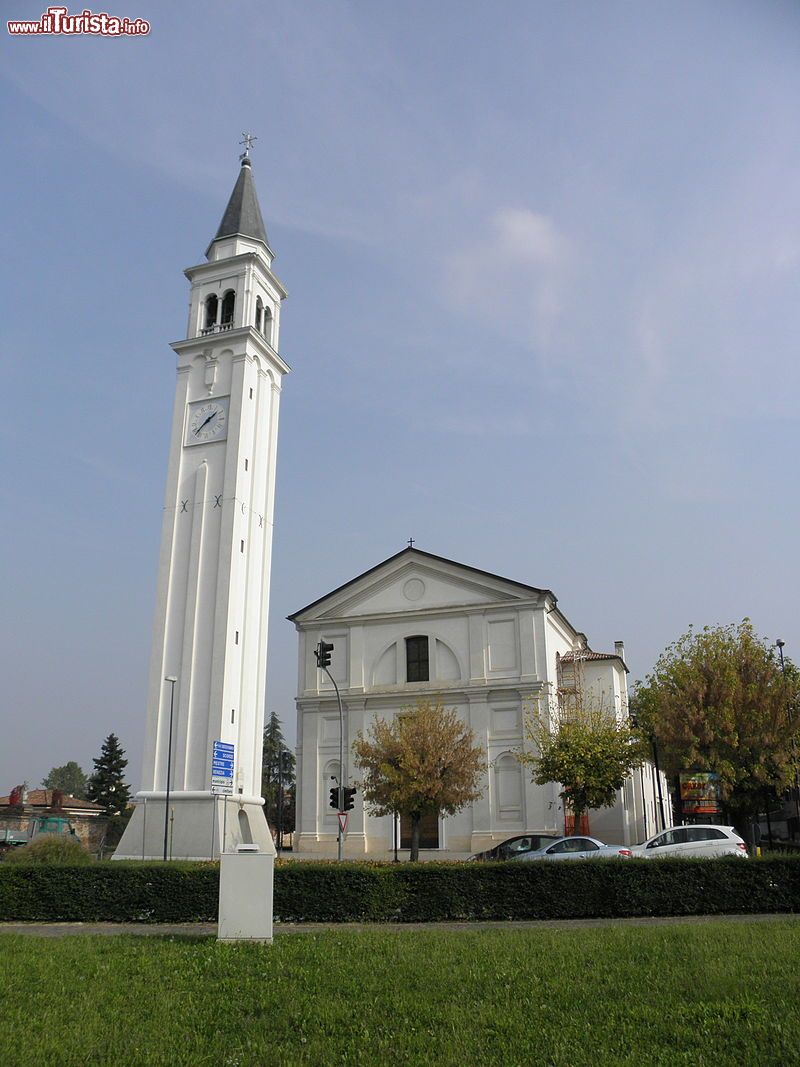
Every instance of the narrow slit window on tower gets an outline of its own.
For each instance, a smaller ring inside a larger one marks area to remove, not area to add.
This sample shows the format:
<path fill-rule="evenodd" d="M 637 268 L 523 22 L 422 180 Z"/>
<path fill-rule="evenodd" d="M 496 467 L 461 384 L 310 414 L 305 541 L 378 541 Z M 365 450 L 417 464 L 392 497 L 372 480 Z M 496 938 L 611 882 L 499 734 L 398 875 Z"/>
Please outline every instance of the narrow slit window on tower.
<path fill-rule="evenodd" d="M 231 709 L 231 724 L 235 723 L 234 722 L 235 716 L 235 709 Z"/>
<path fill-rule="evenodd" d="M 203 324 L 203 329 L 209 329 L 214 327 L 217 321 L 218 301 L 216 294 L 211 294 L 205 301 L 204 307 L 205 309 Z"/>
<path fill-rule="evenodd" d="M 249 398 L 252 399 L 253 399 L 253 390 L 252 386 L 249 390 Z"/>
<path fill-rule="evenodd" d="M 244 552 L 245 545 L 245 541 L 241 539 L 240 544 L 240 552 Z"/>
<path fill-rule="evenodd" d="M 234 315 L 235 299 L 235 294 L 234 290 L 229 290 L 223 295 L 220 320 L 221 325 L 232 324 Z"/>
<path fill-rule="evenodd" d="M 239 643 L 239 630 L 235 631 L 235 644 L 238 645 Z"/>
<path fill-rule="evenodd" d="M 407 682 L 429 681 L 429 644 L 427 636 L 416 635 L 406 639 L 406 663 L 407 669 L 406 678 Z"/>
<path fill-rule="evenodd" d="M 248 469 L 248 460 L 249 459 L 245 458 L 244 463 L 244 468 L 246 472 Z"/>

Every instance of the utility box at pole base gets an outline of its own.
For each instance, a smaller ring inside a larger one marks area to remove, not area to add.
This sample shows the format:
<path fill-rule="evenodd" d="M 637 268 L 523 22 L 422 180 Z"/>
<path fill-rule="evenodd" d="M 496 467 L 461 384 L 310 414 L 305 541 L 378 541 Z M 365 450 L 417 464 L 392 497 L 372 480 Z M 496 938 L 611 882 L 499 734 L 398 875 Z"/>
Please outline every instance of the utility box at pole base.
<path fill-rule="evenodd" d="M 275 852 L 261 851 L 257 844 L 240 844 L 235 852 L 223 853 L 220 857 L 218 941 L 255 941 L 271 943 L 273 939 L 273 896 Z"/>

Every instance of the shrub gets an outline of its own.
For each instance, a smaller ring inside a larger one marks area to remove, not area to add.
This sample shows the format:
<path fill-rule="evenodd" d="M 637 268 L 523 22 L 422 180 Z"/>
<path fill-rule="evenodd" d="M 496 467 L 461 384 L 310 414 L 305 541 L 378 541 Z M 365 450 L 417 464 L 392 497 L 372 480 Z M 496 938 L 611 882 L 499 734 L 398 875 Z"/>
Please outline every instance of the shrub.
<path fill-rule="evenodd" d="M 40 865 L 49 866 L 71 866 L 92 863 L 92 858 L 86 849 L 76 837 L 52 834 L 43 834 L 28 844 L 19 846 L 10 851 L 3 862 L 24 866 Z"/>
<path fill-rule="evenodd" d="M 800 911 L 800 857 L 788 856 L 757 860 L 592 861 L 561 863 L 430 863 L 420 864 L 309 862 L 278 862 L 275 872 L 274 914 L 277 921 L 289 922 L 523 920 L 784 912 Z M 217 915 L 218 864 L 184 863 L 159 864 L 128 862 L 70 866 L 0 864 L 0 921 L 120 921 L 173 922 L 214 921 Z"/>

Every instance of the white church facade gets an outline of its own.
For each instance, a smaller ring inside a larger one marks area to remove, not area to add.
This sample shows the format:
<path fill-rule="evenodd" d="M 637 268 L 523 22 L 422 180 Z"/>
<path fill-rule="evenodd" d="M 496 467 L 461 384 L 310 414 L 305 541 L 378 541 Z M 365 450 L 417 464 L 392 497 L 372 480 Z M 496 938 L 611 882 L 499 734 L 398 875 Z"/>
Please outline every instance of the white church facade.
<path fill-rule="evenodd" d="M 515 755 L 531 747 L 524 730 L 525 711 L 554 691 L 570 672 L 581 671 L 584 688 L 618 716 L 627 714 L 627 673 L 621 641 L 609 653 L 595 652 L 563 614 L 552 591 L 533 587 L 409 547 L 290 616 L 298 632 L 296 852 L 335 856 L 338 814 L 328 805 L 332 779 L 339 776 L 339 716 L 335 692 L 325 673 L 317 668 L 313 650 L 320 640 L 333 643 L 331 671 L 343 699 L 345 731 L 345 782 L 358 781 L 350 750 L 358 731 L 366 731 L 377 716 L 389 720 L 421 697 L 439 698 L 468 724 L 485 750 L 487 768 L 482 797 L 451 818 L 429 819 L 423 827 L 422 847 L 443 858 L 470 855 L 523 832 L 564 834 L 566 817 L 556 782 L 539 787 Z M 610 843 L 632 844 L 661 828 L 653 768 L 646 765 L 629 776 L 613 807 L 589 813 L 589 833 Z M 408 845 L 409 827 L 397 819 L 369 815 L 358 792 L 348 826 L 344 855 L 384 858 Z"/>

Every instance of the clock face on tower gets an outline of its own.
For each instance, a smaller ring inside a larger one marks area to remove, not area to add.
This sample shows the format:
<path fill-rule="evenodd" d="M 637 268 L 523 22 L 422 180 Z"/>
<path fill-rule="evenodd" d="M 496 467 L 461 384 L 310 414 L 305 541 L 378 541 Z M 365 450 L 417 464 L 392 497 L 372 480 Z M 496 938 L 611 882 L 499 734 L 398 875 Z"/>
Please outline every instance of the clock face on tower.
<path fill-rule="evenodd" d="M 191 445 L 211 442 L 224 439 L 227 435 L 228 403 L 230 397 L 223 397 L 197 402 L 189 405 L 185 444 Z"/>

